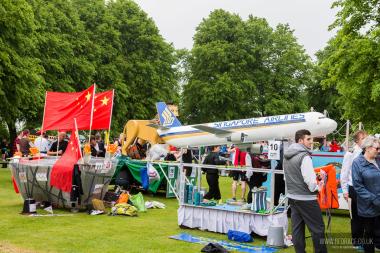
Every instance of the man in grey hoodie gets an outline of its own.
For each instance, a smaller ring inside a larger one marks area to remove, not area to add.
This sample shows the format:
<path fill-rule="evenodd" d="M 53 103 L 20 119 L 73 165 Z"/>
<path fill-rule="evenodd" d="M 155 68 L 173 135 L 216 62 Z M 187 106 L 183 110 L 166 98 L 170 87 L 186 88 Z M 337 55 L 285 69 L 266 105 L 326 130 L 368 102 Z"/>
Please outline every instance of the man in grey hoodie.
<path fill-rule="evenodd" d="M 317 201 L 317 194 L 319 189 L 311 158 L 311 149 L 312 140 L 310 131 L 304 129 L 296 132 L 295 137 L 295 143 L 290 146 L 284 153 L 284 159 L 283 164 L 285 176 L 285 182 L 291 210 L 292 232 L 292 239 L 296 253 L 305 253 L 305 223 L 311 233 L 314 247 L 314 252 L 327 252 L 326 246 L 324 243 L 324 235 L 325 229 L 323 220 L 321 210 Z"/>

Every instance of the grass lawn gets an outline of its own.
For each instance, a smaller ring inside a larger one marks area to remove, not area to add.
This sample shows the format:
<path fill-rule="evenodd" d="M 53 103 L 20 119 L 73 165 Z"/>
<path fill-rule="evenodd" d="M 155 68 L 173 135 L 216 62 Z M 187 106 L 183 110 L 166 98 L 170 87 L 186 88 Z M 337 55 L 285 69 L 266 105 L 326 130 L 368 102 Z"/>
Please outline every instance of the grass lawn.
<path fill-rule="evenodd" d="M 91 216 L 86 213 L 77 213 L 67 217 L 30 217 L 18 214 L 22 211 L 23 200 L 20 195 L 14 193 L 9 169 L 0 169 L 0 252 L 6 252 L 10 253 L 17 252 L 23 253 L 40 252 L 129 252 L 166 252 L 200 252 L 202 245 L 172 240 L 167 237 L 184 232 L 199 236 L 227 240 L 227 235 L 197 230 L 180 229 L 177 224 L 177 214 L 178 202 L 174 199 L 167 199 L 163 197 L 153 197 L 149 194 L 144 195 L 145 200 L 153 199 L 166 204 L 167 209 L 151 209 L 144 213 L 139 213 L 139 217 L 125 217 L 117 216 L 113 217 L 105 215 Z M 348 216 L 337 215 L 332 218 L 332 233 L 348 233 L 350 229 Z M 230 198 L 231 178 L 221 176 L 220 181 L 223 199 Z M 307 238 L 307 252 L 313 252 L 311 238 Z M 254 245 L 265 245 L 265 239 L 255 238 Z M 279 252 L 294 252 L 293 247 Z M 59 209 L 59 213 L 69 213 L 71 212 Z"/>

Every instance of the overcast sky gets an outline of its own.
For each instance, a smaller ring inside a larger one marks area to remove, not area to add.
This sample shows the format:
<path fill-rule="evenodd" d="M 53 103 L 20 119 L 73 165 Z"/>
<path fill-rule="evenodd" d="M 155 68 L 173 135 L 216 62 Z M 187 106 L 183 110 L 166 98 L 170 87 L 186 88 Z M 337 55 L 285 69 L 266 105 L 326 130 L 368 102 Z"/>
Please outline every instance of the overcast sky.
<path fill-rule="evenodd" d="M 330 9 L 333 0 L 134 0 L 155 22 L 159 29 L 162 36 L 169 42 L 173 43 L 176 49 L 183 48 L 191 49 L 196 26 L 214 10 L 220 8 L 230 12 L 239 14 L 245 21 L 249 14 L 266 19 L 273 28 L 279 23 L 288 23 L 293 30 L 300 44 L 303 45 L 309 55 L 313 57 L 314 53 L 323 48 L 334 33 L 328 31 L 328 26 L 333 22 L 337 9 Z"/>

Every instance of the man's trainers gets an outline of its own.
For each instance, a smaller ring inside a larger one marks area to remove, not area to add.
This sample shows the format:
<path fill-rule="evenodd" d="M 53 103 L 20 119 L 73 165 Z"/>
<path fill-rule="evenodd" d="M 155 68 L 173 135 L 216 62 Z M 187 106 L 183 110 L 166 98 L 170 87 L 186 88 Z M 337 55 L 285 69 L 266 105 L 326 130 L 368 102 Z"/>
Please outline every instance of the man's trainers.
<path fill-rule="evenodd" d="M 101 210 L 92 210 L 90 214 L 91 215 L 97 215 L 102 214 L 105 212 Z"/>

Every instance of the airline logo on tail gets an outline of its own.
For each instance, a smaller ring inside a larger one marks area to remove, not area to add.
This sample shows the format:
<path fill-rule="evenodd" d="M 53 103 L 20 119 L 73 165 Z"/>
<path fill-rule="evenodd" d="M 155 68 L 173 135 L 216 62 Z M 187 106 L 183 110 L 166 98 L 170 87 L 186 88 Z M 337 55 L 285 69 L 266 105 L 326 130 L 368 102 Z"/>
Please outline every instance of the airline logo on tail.
<path fill-rule="evenodd" d="M 173 113 L 167 106 L 164 102 L 159 102 L 155 104 L 157 105 L 156 106 L 159 117 L 160 123 L 161 126 L 166 127 L 177 127 L 182 125 Z"/>
<path fill-rule="evenodd" d="M 164 120 L 165 121 L 161 124 L 166 127 L 166 126 L 170 126 L 174 121 L 175 119 L 176 118 L 172 117 L 172 114 L 168 107 L 166 107 L 162 114 L 162 116 Z"/>

